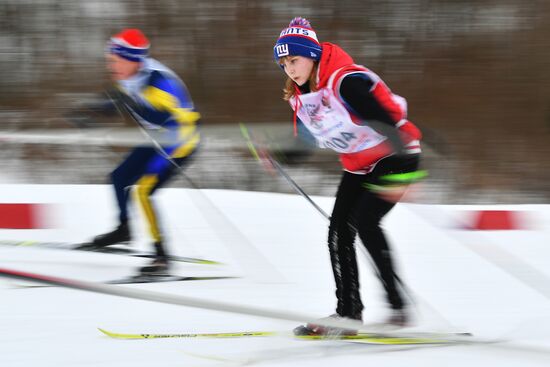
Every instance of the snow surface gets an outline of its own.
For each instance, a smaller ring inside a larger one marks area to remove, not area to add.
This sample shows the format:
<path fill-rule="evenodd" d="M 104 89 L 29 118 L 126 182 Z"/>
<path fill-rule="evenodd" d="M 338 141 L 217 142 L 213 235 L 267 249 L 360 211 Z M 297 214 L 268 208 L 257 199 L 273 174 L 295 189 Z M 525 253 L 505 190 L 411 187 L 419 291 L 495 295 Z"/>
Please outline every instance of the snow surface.
<path fill-rule="evenodd" d="M 392 243 L 397 264 L 415 299 L 413 331 L 459 330 L 472 332 L 478 338 L 499 342 L 444 346 L 400 346 L 356 344 L 339 341 L 300 341 L 284 337 L 226 339 L 184 339 L 116 340 L 101 334 L 97 326 L 116 332 L 135 333 L 157 332 L 174 333 L 291 330 L 297 323 L 143 301 L 54 287 L 30 287 L 31 283 L 0 279 L 0 366 L 133 366 L 332 366 L 336 365 L 391 366 L 548 366 L 550 362 L 550 267 L 550 205 L 508 206 L 497 209 L 519 209 L 530 213 L 532 226 L 529 230 L 505 231 L 468 231 L 459 229 L 460 216 L 467 207 L 399 204 L 386 219 L 384 224 Z M 326 244 L 327 222 L 304 198 L 294 195 L 215 190 L 164 189 L 158 193 L 157 202 L 171 251 L 178 255 L 205 258 L 225 262 L 224 266 L 177 264 L 174 271 L 182 275 L 227 275 L 240 277 L 235 279 L 133 285 L 125 286 L 218 301 L 308 314 L 315 318 L 334 313 L 334 287 Z M 111 187 L 101 185 L 1 185 L 0 202 L 56 203 L 49 219 L 57 228 L 37 230 L 0 230 L 0 240 L 36 240 L 66 242 L 82 242 L 113 227 L 116 215 Z M 104 281 L 132 274 L 147 260 L 124 256 L 33 248 L 0 246 L 0 267 L 91 281 Z M 379 284 L 362 252 L 359 256 L 365 321 L 381 321 L 388 313 Z M 135 248 L 149 249 L 148 239 L 138 211 L 134 209 Z M 331 210 L 333 198 L 315 197 L 316 202 L 327 212 Z"/>

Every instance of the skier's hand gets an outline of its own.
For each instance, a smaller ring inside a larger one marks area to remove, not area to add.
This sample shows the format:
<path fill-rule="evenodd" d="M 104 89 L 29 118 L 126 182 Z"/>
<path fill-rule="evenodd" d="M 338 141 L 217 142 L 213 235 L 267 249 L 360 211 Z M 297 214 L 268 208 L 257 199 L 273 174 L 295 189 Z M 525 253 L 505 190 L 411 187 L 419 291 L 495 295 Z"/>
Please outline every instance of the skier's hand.
<path fill-rule="evenodd" d="M 420 130 L 411 122 L 407 120 L 403 120 L 403 121 L 397 124 L 397 127 L 402 141 L 405 145 L 415 140 L 419 140 L 422 138 L 422 134 Z"/>
<path fill-rule="evenodd" d="M 93 127 L 97 125 L 96 119 L 92 117 L 92 112 L 85 108 L 81 107 L 77 108 L 71 110 L 63 115 L 66 121 L 75 127 L 80 128 L 89 128 Z"/>
<path fill-rule="evenodd" d="M 63 115 L 66 120 L 74 126 L 80 128 L 87 128 L 98 127 L 102 124 L 98 120 L 108 117 L 116 116 L 117 110 L 113 102 L 108 96 L 107 94 L 102 94 L 91 98 L 77 102 L 76 105 Z"/>

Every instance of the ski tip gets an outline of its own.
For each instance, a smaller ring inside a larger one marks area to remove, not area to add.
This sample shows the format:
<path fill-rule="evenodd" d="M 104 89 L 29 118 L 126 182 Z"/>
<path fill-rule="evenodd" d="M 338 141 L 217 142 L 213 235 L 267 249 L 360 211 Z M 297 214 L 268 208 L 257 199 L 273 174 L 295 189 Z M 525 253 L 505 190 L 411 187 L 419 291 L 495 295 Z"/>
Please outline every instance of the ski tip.
<path fill-rule="evenodd" d="M 0 245 L 5 246 L 6 246 L 27 247 L 35 245 L 38 241 L 30 240 L 0 240 Z"/>
<path fill-rule="evenodd" d="M 220 262 L 212 260 L 198 259 L 197 259 L 196 263 L 200 264 L 209 265 L 225 265 L 225 263 Z"/>
<path fill-rule="evenodd" d="M 125 334 L 115 333 L 98 327 L 97 329 L 106 336 L 117 339 L 140 339 L 144 337 L 141 335 L 129 334 Z"/>
<path fill-rule="evenodd" d="M 116 338 L 116 334 L 110 332 L 104 329 L 98 327 L 97 329 L 102 333 L 105 335 L 106 335 L 110 337 Z"/>

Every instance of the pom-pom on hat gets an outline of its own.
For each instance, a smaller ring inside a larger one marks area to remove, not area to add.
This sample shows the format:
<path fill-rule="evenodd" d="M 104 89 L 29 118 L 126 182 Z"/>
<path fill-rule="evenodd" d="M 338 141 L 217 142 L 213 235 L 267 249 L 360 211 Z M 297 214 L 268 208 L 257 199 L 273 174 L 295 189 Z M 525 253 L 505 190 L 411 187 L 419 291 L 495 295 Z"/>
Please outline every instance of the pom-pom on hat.
<path fill-rule="evenodd" d="M 316 34 L 308 20 L 300 17 L 295 17 L 290 23 L 288 27 L 282 30 L 278 39 L 274 47 L 274 57 L 276 61 L 282 57 L 291 55 L 295 56 L 297 55 L 310 58 L 318 61 L 321 57 L 322 48 L 317 38 Z"/>
<path fill-rule="evenodd" d="M 147 57 L 150 43 L 146 36 L 138 29 L 126 29 L 111 37 L 108 46 L 109 52 L 117 55 L 125 59 L 135 62 L 140 62 Z"/>

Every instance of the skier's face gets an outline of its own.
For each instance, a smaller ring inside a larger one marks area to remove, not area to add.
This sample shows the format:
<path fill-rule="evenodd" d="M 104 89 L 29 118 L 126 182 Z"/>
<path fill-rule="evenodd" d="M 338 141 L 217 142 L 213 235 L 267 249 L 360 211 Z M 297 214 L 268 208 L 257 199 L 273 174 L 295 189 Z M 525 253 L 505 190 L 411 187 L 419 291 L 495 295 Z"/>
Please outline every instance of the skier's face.
<path fill-rule="evenodd" d="M 285 72 L 295 83 L 301 86 L 309 80 L 312 71 L 314 66 L 314 60 L 312 59 L 301 56 L 287 56 L 279 60 L 280 65 L 282 65 Z"/>
<path fill-rule="evenodd" d="M 111 77 L 114 81 L 124 80 L 129 78 L 138 72 L 140 67 L 140 63 L 131 61 L 123 58 L 115 54 L 107 54 L 106 56 L 107 68 L 110 73 Z"/>

